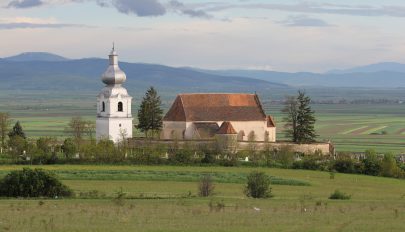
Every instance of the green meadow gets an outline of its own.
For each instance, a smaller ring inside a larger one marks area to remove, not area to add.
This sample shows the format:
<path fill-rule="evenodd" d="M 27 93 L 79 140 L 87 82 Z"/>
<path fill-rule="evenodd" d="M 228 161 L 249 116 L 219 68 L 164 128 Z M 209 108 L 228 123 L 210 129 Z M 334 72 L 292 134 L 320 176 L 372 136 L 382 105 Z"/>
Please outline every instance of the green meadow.
<path fill-rule="evenodd" d="M 332 180 L 328 172 L 266 168 L 226 167 L 132 166 L 50 165 L 41 167 L 55 172 L 63 182 L 74 190 L 76 197 L 68 199 L 0 199 L 0 231 L 405 231 L 405 184 L 403 180 L 358 175 L 338 174 Z M 272 183 L 273 199 L 251 199 L 244 196 L 243 192 L 245 175 L 253 170 L 262 170 L 279 182 Z M 197 185 L 199 177 L 208 173 L 214 177 L 215 185 L 215 195 L 207 198 L 197 197 Z M 336 188 L 353 196 L 350 200 L 329 200 L 329 196 Z M 11 170 L 21 169 L 23 166 L 0 166 L 0 176 Z M 119 193 L 125 196 L 117 199 Z"/>

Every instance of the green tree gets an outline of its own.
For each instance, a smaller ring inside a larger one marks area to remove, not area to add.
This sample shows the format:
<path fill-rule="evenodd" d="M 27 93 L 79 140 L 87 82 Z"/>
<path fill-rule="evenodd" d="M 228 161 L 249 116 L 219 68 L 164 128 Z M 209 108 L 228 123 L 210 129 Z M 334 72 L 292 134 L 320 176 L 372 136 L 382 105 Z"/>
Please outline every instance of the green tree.
<path fill-rule="evenodd" d="M 162 126 L 162 119 L 163 111 L 161 108 L 161 101 L 160 97 L 157 92 L 152 86 L 147 91 L 141 103 L 140 109 L 138 111 L 138 122 L 139 120 L 138 128 L 143 132 L 144 132 L 146 137 L 153 137 L 161 130 Z"/>
<path fill-rule="evenodd" d="M 283 107 L 282 112 L 286 115 L 283 117 L 284 125 L 284 129 L 286 137 L 291 139 L 292 141 L 296 142 L 297 140 L 297 135 L 296 133 L 297 129 L 297 125 L 298 105 L 297 98 L 294 96 L 287 96 L 284 105 L 285 103 L 284 109 Z"/>
<path fill-rule="evenodd" d="M 9 141 L 8 141 L 11 152 L 12 156 L 13 154 L 14 159 L 18 159 L 19 157 L 19 156 L 23 155 L 24 151 L 26 151 L 28 143 L 27 142 L 23 137 L 16 135 L 11 137 L 10 137 Z"/>
<path fill-rule="evenodd" d="M 83 142 L 84 138 L 87 134 L 90 140 L 93 140 L 94 130 L 95 132 L 95 127 L 93 122 L 84 120 L 80 117 L 72 117 L 68 125 L 65 129 L 65 132 L 71 135 L 73 138 L 76 144 L 77 148 L 81 148 L 80 147 Z"/>
<path fill-rule="evenodd" d="M 295 142 L 302 143 L 311 143 L 316 141 L 315 138 L 317 137 L 314 126 L 316 121 L 316 119 L 314 115 L 314 111 L 311 108 L 310 104 L 311 100 L 310 97 L 305 95 L 305 92 L 300 91 L 299 90 L 297 99 L 298 103 L 297 126 L 297 141 Z"/>
<path fill-rule="evenodd" d="M 283 120 L 285 123 L 285 128 L 286 136 L 294 142 L 299 143 L 311 143 L 316 141 L 316 135 L 314 126 L 316 121 L 313 110 L 310 105 L 311 99 L 302 91 L 298 91 L 298 95 L 295 97 L 287 97 L 287 100 L 285 102 L 285 106 L 282 111 L 282 112 L 286 114 Z"/>
<path fill-rule="evenodd" d="M 385 154 L 381 164 L 381 175 L 385 177 L 393 177 L 398 178 L 403 177 L 404 174 L 402 170 L 398 166 L 396 161 L 392 154 Z"/>
<path fill-rule="evenodd" d="M 365 159 L 363 160 L 362 161 L 364 165 L 364 174 L 376 176 L 380 174 L 381 170 L 381 161 L 379 160 L 375 151 L 370 149 L 371 150 L 366 150 L 365 155 Z"/>
<path fill-rule="evenodd" d="M 75 144 L 72 138 L 68 138 L 66 139 L 65 139 L 63 144 L 62 147 L 63 152 L 66 158 L 72 158 L 73 156 L 77 151 Z"/>
<path fill-rule="evenodd" d="M 21 126 L 19 121 L 18 120 L 12 129 L 8 134 L 11 140 L 11 137 L 18 136 L 23 138 L 26 139 L 26 136 L 23 130 L 22 126 Z"/>
<path fill-rule="evenodd" d="M 1 145 L 0 149 L 2 154 L 3 148 L 5 148 L 6 142 L 5 144 L 6 140 L 7 133 L 9 129 L 8 129 L 11 122 L 10 117 L 11 116 L 7 113 L 0 112 L 0 131 Z"/>

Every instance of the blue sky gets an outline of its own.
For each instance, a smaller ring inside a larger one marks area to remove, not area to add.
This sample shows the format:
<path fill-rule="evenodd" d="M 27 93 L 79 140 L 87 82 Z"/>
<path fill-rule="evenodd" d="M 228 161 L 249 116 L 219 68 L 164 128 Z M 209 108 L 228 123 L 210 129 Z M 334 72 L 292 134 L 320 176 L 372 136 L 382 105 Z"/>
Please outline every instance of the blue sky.
<path fill-rule="evenodd" d="M 174 66 L 189 66 L 216 69 L 260 69 L 295 72 L 300 71 L 323 72 L 332 69 L 347 68 L 360 65 L 386 61 L 405 62 L 405 1 L 399 0 L 356 0 L 323 1 L 275 0 L 211 0 L 207 1 L 197 0 L 0 0 L 0 36 L 2 44 L 6 44 L 0 51 L 0 58 L 28 51 L 43 51 L 55 53 L 71 58 L 96 57 L 106 57 L 114 40 L 121 60 L 133 62 L 156 63 Z"/>

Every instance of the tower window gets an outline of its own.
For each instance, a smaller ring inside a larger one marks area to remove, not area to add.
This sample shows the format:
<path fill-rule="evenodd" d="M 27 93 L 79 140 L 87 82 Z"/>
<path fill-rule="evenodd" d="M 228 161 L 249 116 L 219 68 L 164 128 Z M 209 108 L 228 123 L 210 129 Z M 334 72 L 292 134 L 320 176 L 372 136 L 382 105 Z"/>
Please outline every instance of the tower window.
<path fill-rule="evenodd" d="M 118 110 L 119 112 L 123 112 L 123 104 L 124 103 L 120 102 L 118 104 Z"/>
<path fill-rule="evenodd" d="M 105 102 L 102 102 L 102 107 L 101 112 L 105 112 Z"/>

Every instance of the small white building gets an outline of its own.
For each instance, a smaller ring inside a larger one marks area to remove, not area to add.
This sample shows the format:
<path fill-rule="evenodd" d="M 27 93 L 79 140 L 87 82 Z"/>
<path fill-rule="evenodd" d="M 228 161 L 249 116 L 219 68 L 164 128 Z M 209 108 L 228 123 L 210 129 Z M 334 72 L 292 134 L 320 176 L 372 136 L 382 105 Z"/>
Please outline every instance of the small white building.
<path fill-rule="evenodd" d="M 132 98 L 127 91 L 122 85 L 126 80 L 126 74 L 122 71 L 118 65 L 118 56 L 113 46 L 113 48 L 109 56 L 109 66 L 102 76 L 102 82 L 106 85 L 101 91 L 97 98 L 97 108 L 96 131 L 96 136 L 97 140 L 105 138 L 113 141 L 116 143 L 126 138 L 132 138 L 133 119 L 131 111 L 131 104 Z"/>
<path fill-rule="evenodd" d="M 228 130 L 237 132 L 237 141 L 246 141 L 250 140 L 276 142 L 276 127 L 273 119 L 270 115 L 266 115 L 256 94 L 223 94 L 205 93 L 203 94 L 182 94 L 178 95 L 170 109 L 163 119 L 163 126 L 161 136 L 162 139 L 183 139 L 187 140 L 192 139 L 212 139 L 218 134 L 224 134 L 220 129 L 223 124 L 226 124 L 226 128 L 233 128 Z"/>

